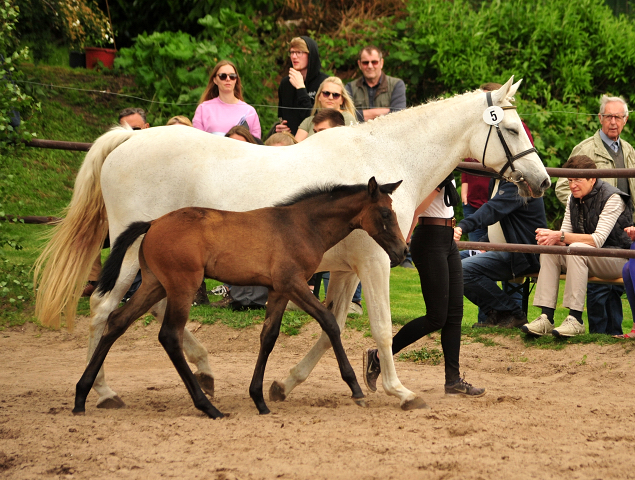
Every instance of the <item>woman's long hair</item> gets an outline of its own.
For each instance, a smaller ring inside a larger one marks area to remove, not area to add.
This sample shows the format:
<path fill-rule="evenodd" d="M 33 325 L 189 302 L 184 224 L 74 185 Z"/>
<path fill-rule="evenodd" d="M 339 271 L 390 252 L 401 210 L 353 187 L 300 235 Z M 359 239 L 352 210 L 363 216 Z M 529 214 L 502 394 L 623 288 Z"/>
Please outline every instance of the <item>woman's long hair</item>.
<path fill-rule="evenodd" d="M 204 102 L 215 98 L 219 96 L 219 91 L 218 87 L 213 81 L 217 74 L 219 69 L 224 66 L 227 65 L 231 66 L 236 74 L 238 75 L 234 89 L 234 96 L 243 102 L 242 85 L 240 76 L 235 65 L 230 60 L 222 60 L 216 64 L 210 75 L 208 83 L 199 101 L 199 105 Z"/>
<path fill-rule="evenodd" d="M 324 87 L 326 83 L 332 83 L 341 87 L 342 92 L 342 96 L 343 102 L 340 108 L 341 111 L 345 111 L 349 113 L 354 117 L 356 116 L 356 113 L 353 101 L 346 90 L 344 85 L 342 81 L 339 77 L 329 77 L 323 81 L 319 87 L 314 102 L 314 106 L 311 112 L 312 117 L 316 113 L 318 109 L 325 108 L 322 104 L 321 99 L 321 94 Z"/>

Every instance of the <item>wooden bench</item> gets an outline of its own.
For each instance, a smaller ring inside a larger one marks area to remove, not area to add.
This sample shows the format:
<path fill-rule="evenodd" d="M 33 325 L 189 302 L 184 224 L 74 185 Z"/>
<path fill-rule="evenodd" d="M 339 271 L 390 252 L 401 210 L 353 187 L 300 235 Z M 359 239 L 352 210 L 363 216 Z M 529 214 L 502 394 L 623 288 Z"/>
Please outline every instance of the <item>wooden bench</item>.
<path fill-rule="evenodd" d="M 507 282 L 503 282 L 505 292 L 510 295 L 514 293 L 521 293 L 522 297 L 522 307 L 523 311 L 527 316 L 529 297 L 531 292 L 535 286 L 539 275 L 539 273 L 530 273 L 525 275 L 515 278 Z M 613 279 L 602 279 L 594 276 L 590 276 L 587 283 L 617 285 L 624 285 L 623 280 L 621 277 Z M 566 280 L 566 274 L 560 274 L 560 280 Z"/>

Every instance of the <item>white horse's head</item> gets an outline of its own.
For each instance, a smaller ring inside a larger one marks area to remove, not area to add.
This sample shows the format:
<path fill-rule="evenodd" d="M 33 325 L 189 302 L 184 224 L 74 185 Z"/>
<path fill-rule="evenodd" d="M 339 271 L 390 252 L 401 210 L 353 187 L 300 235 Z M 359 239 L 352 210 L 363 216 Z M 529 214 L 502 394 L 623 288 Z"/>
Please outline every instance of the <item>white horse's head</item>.
<path fill-rule="evenodd" d="M 522 80 L 514 84 L 512 76 L 502 87 L 488 94 L 484 92 L 482 96 L 483 120 L 470 140 L 470 148 L 475 157 L 486 166 L 494 169 L 502 176 L 508 180 L 516 183 L 522 196 L 540 197 L 552 183 L 539 156 L 530 141 L 519 116 L 511 102 Z"/>

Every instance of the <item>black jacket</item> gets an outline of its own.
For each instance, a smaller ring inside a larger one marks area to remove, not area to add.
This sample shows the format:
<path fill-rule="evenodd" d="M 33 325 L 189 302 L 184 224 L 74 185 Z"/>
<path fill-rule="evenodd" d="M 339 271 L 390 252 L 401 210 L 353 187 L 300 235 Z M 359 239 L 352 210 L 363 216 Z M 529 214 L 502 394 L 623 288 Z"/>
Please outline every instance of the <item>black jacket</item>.
<path fill-rule="evenodd" d="M 460 221 L 458 225 L 465 233 L 500 222 L 507 243 L 524 244 L 537 244 L 535 229 L 547 227 L 543 198 L 524 198 L 519 195 L 517 186 L 513 183 L 501 180 L 496 195 L 490 199 L 468 218 Z M 516 277 L 525 273 L 540 271 L 539 255 L 535 254 L 519 253 L 513 252 L 512 257 L 512 271 Z M 491 197 L 495 181 L 491 179 L 489 187 L 489 196 Z M 486 234 L 480 241 L 489 241 Z"/>
<path fill-rule="evenodd" d="M 304 82 L 306 88 L 297 89 L 291 84 L 288 76 L 282 79 L 278 91 L 279 104 L 278 111 L 278 116 L 287 122 L 287 126 L 291 129 L 291 133 L 295 135 L 299 126 L 304 119 L 310 116 L 314 103 L 315 96 L 320 85 L 328 76 L 321 72 L 321 66 L 317 44 L 312 38 L 305 36 L 300 37 L 305 41 L 309 50 L 309 59 L 307 71 L 307 75 Z"/>

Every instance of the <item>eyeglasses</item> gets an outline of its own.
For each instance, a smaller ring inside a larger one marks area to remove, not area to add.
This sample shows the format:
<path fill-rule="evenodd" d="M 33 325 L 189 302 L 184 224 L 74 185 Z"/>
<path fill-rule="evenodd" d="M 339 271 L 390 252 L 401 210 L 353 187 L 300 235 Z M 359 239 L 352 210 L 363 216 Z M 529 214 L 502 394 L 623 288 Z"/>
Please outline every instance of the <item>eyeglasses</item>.
<path fill-rule="evenodd" d="M 289 54 L 290 57 L 297 56 L 301 56 L 305 54 L 309 55 L 308 54 L 307 52 L 299 51 L 290 51 Z"/>
<path fill-rule="evenodd" d="M 589 179 L 583 178 L 569 178 L 568 180 L 569 184 L 580 184 L 584 182 Z"/>
<path fill-rule="evenodd" d="M 225 81 L 229 76 L 229 79 L 233 81 L 237 79 L 238 77 L 239 76 L 235 73 L 231 73 L 229 74 L 225 73 L 221 73 L 216 75 L 221 81 Z"/>
<path fill-rule="evenodd" d="M 342 94 L 333 92 L 325 91 L 324 90 L 320 93 L 326 98 L 328 98 L 332 96 L 332 98 L 336 100 L 340 98 Z"/>
<path fill-rule="evenodd" d="M 133 131 L 140 130 L 141 130 L 141 127 L 137 127 L 139 126 L 135 127 L 131 127 Z"/>
<path fill-rule="evenodd" d="M 363 66 L 367 66 L 372 63 L 373 66 L 377 66 L 379 64 L 379 60 L 374 60 L 370 61 L 361 61 L 361 63 Z"/>
<path fill-rule="evenodd" d="M 626 115 L 617 115 L 601 114 L 602 119 L 607 121 L 610 122 L 614 120 L 617 122 L 623 122 L 626 117 Z"/>

